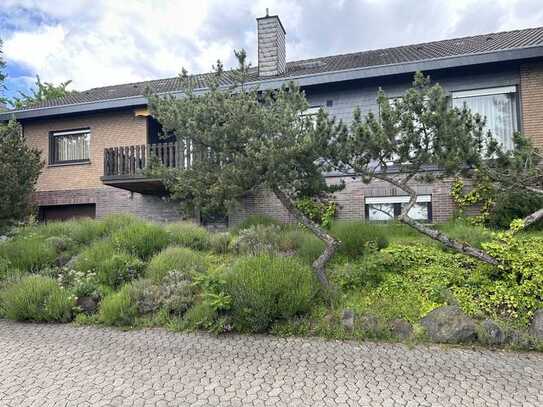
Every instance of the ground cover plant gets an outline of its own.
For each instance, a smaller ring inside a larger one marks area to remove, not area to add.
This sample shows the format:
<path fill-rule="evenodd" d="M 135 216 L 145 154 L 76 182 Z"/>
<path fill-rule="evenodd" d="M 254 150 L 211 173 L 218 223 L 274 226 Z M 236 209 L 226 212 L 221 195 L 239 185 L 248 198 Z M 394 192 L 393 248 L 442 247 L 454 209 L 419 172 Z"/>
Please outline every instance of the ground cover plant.
<path fill-rule="evenodd" d="M 536 230 L 497 230 L 474 225 L 462 218 L 432 227 L 474 247 L 479 247 L 499 260 L 499 266 L 490 265 L 451 250 L 399 223 L 381 224 L 333 221 L 329 231 L 344 243 L 329 265 L 328 276 L 334 287 L 334 297 L 324 294 L 310 266 L 322 251 L 324 243 L 300 225 L 282 225 L 265 218 L 253 218 L 230 231 L 214 233 L 188 222 L 162 225 L 119 214 L 102 220 L 86 220 L 25 226 L 14 232 L 6 242 L 0 242 L 0 317 L 24 321 L 72 321 L 125 327 L 162 326 L 176 330 L 204 329 L 218 334 L 226 332 L 269 332 L 279 335 L 315 335 L 338 338 L 425 340 L 426 334 L 421 322 L 431 311 L 453 305 L 480 327 L 483 320 L 490 320 L 502 329 L 509 345 L 531 350 L 541 345 L 528 333 L 536 311 L 543 306 L 543 232 Z M 482 331 L 481 343 L 492 343 Z"/>

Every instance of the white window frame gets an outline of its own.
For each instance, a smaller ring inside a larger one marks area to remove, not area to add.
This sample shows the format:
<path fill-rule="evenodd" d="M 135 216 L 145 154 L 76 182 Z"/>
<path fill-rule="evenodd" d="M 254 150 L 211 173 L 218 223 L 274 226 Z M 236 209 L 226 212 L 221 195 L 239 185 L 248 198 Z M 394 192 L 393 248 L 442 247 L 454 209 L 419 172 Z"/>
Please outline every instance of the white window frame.
<path fill-rule="evenodd" d="M 507 86 L 484 88 L 460 91 L 450 91 L 451 99 L 451 104 L 456 99 L 460 99 L 467 98 L 485 96 L 514 94 L 512 118 L 513 121 L 512 126 L 513 132 L 510 136 L 511 138 L 508 142 L 506 148 L 512 148 L 513 144 L 513 133 L 520 130 L 520 124 L 518 100 L 519 96 L 516 84 Z M 493 137 L 497 137 L 494 133 Z"/>
<path fill-rule="evenodd" d="M 512 86 L 508 86 L 488 88 L 479 89 L 462 91 L 451 91 L 452 99 L 472 97 L 493 95 L 513 93 L 517 93 L 517 89 L 514 85 Z"/>
<path fill-rule="evenodd" d="M 382 196 L 380 197 L 365 197 L 364 202 L 365 212 L 367 217 L 366 221 L 376 221 L 374 222 L 384 221 L 386 222 L 388 220 L 373 220 L 369 219 L 369 210 L 368 205 L 374 205 L 387 204 L 398 205 L 407 204 L 410 200 L 410 196 Z M 427 213 L 428 217 L 427 219 L 419 219 L 424 222 L 432 222 L 432 210 L 431 206 L 432 202 L 432 196 L 428 194 L 418 195 L 416 199 L 416 203 L 428 203 Z M 393 216 L 389 219 L 390 221 L 396 219 L 398 208 L 393 208 Z"/>

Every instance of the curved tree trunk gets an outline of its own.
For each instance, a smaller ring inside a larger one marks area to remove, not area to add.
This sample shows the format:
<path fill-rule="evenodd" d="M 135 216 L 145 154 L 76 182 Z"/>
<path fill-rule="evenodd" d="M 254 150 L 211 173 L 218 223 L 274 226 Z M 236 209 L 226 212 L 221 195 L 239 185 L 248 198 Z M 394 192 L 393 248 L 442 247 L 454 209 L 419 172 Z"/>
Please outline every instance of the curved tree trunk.
<path fill-rule="evenodd" d="M 528 228 L 527 227 L 543 218 L 543 208 L 540 209 L 527 216 L 523 219 L 524 223 L 524 228 Z"/>
<path fill-rule="evenodd" d="M 414 189 L 407 185 L 407 183 L 398 181 L 390 177 L 384 176 L 379 176 L 379 178 L 401 189 L 410 196 L 410 201 L 403 209 L 399 217 L 399 220 L 421 233 L 460 253 L 464 254 L 477 259 L 483 262 L 493 265 L 497 265 L 498 261 L 493 257 L 489 255 L 485 252 L 472 246 L 466 242 L 461 242 L 450 238 L 443 233 L 427 226 L 409 217 L 408 214 L 410 210 L 416 203 L 417 194 Z"/>
<path fill-rule="evenodd" d="M 285 192 L 278 188 L 273 188 L 273 192 L 286 209 L 296 218 L 296 220 L 305 226 L 322 241 L 325 243 L 325 249 L 321 255 L 314 261 L 312 266 L 320 283 L 324 288 L 328 289 L 332 288 L 326 276 L 326 265 L 334 255 L 340 242 L 332 236 L 324 229 L 307 217 L 297 208 L 292 200 Z"/>

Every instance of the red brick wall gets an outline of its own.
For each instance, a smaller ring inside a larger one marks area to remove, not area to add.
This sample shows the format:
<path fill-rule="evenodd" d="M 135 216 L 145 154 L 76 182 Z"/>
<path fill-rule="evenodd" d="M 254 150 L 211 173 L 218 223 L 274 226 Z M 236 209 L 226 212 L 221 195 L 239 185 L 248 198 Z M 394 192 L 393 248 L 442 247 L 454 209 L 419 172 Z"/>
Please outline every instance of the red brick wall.
<path fill-rule="evenodd" d="M 59 118 L 48 118 L 27 122 L 23 122 L 24 134 L 26 140 L 29 145 L 36 147 L 42 151 L 42 156 L 46 164 L 39 178 L 37 186 L 37 191 L 50 191 L 80 189 L 103 187 L 100 178 L 103 174 L 103 152 L 105 147 L 121 146 L 139 144 L 145 144 L 147 137 L 147 122 L 145 117 L 136 117 L 132 108 L 128 110 L 96 113 L 79 115 L 75 117 Z M 90 163 L 53 166 L 48 166 L 49 140 L 49 132 L 63 130 L 90 127 L 91 132 L 90 147 Z"/>
<path fill-rule="evenodd" d="M 522 129 L 525 134 L 533 139 L 536 146 L 543 149 L 543 61 L 538 62 L 522 64 L 520 68 L 520 87 L 522 118 Z"/>

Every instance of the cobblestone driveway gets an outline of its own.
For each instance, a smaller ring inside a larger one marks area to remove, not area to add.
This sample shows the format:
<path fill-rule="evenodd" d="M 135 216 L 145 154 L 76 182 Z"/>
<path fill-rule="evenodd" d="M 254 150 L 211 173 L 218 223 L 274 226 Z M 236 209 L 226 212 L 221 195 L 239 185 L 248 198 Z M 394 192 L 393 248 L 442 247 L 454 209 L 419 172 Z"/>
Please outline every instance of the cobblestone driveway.
<path fill-rule="evenodd" d="M 176 334 L 157 329 L 128 332 L 99 328 L 64 325 L 17 324 L 0 320 L 0 406 L 99 406 L 103 405 L 202 406 L 375 406 L 543 406 L 543 354 L 526 354 L 432 347 L 418 347 L 411 349 L 400 345 L 367 343 L 363 344 L 332 342 L 315 339 L 284 339 L 261 336 L 226 336 L 218 338 L 202 334 Z"/>

